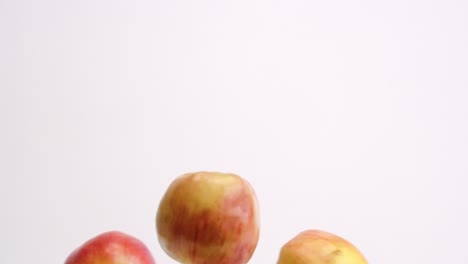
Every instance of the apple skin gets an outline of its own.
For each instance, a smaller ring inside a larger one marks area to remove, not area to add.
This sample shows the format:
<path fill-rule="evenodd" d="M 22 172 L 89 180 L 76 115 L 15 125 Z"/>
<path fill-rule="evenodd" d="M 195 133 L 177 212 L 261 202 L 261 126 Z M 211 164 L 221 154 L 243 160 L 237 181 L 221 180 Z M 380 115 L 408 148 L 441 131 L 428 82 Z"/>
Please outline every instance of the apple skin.
<path fill-rule="evenodd" d="M 81 246 L 71 253 L 64 263 L 66 264 L 156 264 L 148 248 L 139 240 L 127 234 L 117 231 L 108 231 L 110 232 L 103 233 L 87 241 Z"/>
<path fill-rule="evenodd" d="M 259 237 L 259 212 L 257 199 L 254 190 L 248 182 L 236 174 L 203 171 L 185 174 L 176 178 L 168 188 L 160 202 L 156 217 L 156 226 L 159 242 L 164 251 L 175 260 L 184 264 L 244 264 L 249 261 L 257 245 Z"/>
<path fill-rule="evenodd" d="M 366 259 L 356 247 L 346 240 L 336 235 L 320 230 L 307 230 L 300 233 L 285 244 L 281 249 L 277 264 L 367 264 Z"/>

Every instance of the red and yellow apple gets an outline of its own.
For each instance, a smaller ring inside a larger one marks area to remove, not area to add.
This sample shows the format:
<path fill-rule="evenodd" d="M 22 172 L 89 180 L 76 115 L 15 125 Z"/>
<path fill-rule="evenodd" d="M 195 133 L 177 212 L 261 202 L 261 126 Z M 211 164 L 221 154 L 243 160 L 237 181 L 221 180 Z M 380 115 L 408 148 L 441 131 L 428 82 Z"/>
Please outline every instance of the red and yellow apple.
<path fill-rule="evenodd" d="M 183 264 L 245 264 L 252 256 L 259 238 L 259 215 L 257 198 L 252 187 L 246 180 L 235 174 L 214 172 L 196 172 L 182 175 L 172 182 L 160 202 L 156 217 L 156 227 L 159 241 L 162 248 L 170 257 Z"/>
<path fill-rule="evenodd" d="M 156 264 L 148 248 L 139 240 L 131 236 L 121 232 L 115 231 L 111 231 L 109 232 L 103 233 L 87 241 L 81 246 L 71 253 L 64 263 L 66 264 Z"/>
<path fill-rule="evenodd" d="M 348 241 L 336 235 L 320 230 L 308 230 L 300 233 L 285 244 L 281 249 L 277 264 L 367 264 L 367 261 L 358 249 Z"/>

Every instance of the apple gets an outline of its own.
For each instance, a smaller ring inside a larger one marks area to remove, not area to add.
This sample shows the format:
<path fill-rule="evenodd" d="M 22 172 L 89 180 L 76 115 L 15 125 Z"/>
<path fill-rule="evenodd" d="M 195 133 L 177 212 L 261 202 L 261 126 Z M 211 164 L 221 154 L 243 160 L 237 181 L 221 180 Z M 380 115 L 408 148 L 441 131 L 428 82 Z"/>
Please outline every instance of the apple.
<path fill-rule="evenodd" d="M 72 252 L 65 261 L 65 264 L 155 264 L 155 262 L 147 247 L 139 240 L 127 234 L 117 231 L 111 231 L 109 232 L 103 233 L 87 241 L 81 246 Z"/>
<path fill-rule="evenodd" d="M 244 179 L 237 175 L 229 173 L 211 172 L 204 171 L 200 172 L 188 173 L 175 179 L 170 185 L 161 200 L 156 215 L 156 228 L 160 245 L 167 254 L 175 260 L 184 264 L 244 264 L 249 261 L 257 245 L 259 237 L 259 214 L 257 198 L 251 185 Z"/>
<path fill-rule="evenodd" d="M 367 264 L 367 261 L 356 247 L 346 240 L 336 235 L 320 230 L 307 230 L 300 233 L 285 244 L 281 249 L 277 264 Z"/>

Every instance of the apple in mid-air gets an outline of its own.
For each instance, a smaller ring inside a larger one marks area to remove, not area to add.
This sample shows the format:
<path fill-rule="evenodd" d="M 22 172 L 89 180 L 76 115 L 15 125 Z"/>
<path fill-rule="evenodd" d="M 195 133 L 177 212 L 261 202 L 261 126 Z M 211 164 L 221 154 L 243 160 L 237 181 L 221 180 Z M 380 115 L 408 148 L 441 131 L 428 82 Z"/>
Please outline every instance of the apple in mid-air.
<path fill-rule="evenodd" d="M 167 254 L 178 262 L 185 264 L 244 264 L 248 262 L 256 248 L 259 237 L 259 212 L 257 199 L 253 189 L 247 181 L 236 174 L 202 171 L 200 172 L 188 173 L 178 177 L 171 183 L 159 204 L 156 216 L 156 228 L 160 245 Z"/>
<path fill-rule="evenodd" d="M 307 230 L 300 233 L 289 241 L 281 248 L 277 264 L 367 264 L 367 261 L 358 249 L 348 241 L 338 236 L 322 230 Z"/>
<path fill-rule="evenodd" d="M 156 264 L 148 248 L 139 240 L 127 234 L 117 231 L 111 231 L 109 232 L 103 233 L 87 241 L 70 254 L 64 264 Z"/>

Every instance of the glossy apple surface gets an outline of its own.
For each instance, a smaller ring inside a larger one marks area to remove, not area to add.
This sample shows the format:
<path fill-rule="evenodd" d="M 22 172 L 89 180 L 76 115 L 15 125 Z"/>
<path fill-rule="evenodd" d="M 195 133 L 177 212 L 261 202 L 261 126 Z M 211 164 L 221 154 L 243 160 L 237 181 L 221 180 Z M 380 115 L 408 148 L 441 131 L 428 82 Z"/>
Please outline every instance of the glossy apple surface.
<path fill-rule="evenodd" d="M 300 233 L 285 244 L 281 249 L 279 258 L 276 264 L 367 264 L 367 261 L 358 249 L 348 241 L 336 235 L 320 230 L 308 230 Z"/>
<path fill-rule="evenodd" d="M 99 235 L 87 241 L 81 246 L 71 253 L 69 257 L 66 259 L 65 264 L 155 264 L 155 262 L 147 247 L 139 240 L 131 236 L 121 232 L 115 231 L 111 231 Z"/>
<path fill-rule="evenodd" d="M 168 188 L 159 205 L 156 218 L 156 226 L 159 242 L 166 253 L 178 262 L 185 264 L 242 264 L 247 263 L 256 248 L 259 237 L 259 216 L 257 199 L 253 189 L 247 181 L 235 174 L 214 172 L 197 172 L 186 174 L 176 178 Z"/>

